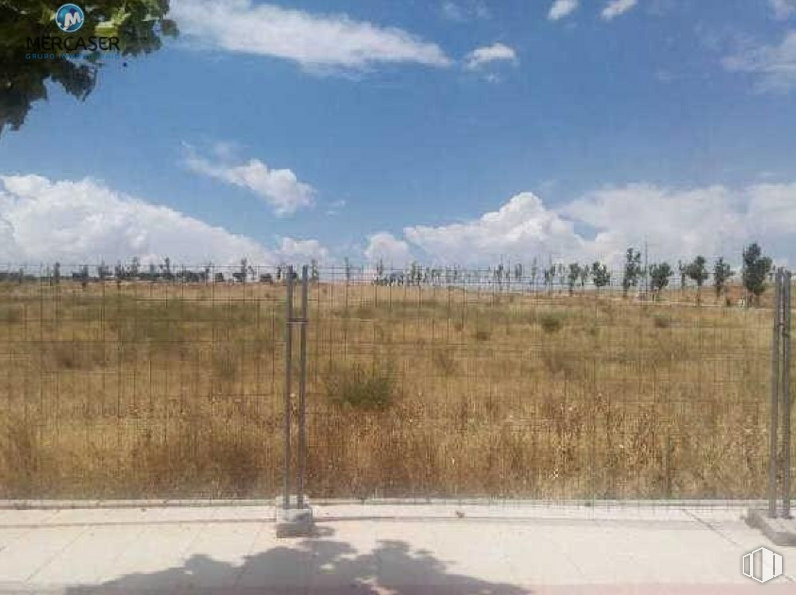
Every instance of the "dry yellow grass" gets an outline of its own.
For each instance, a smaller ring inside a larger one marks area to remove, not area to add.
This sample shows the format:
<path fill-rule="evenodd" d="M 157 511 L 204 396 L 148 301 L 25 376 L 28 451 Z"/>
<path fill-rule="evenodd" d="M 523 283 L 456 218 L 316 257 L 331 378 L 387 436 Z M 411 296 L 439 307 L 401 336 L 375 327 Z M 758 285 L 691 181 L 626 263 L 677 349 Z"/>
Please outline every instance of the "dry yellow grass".
<path fill-rule="evenodd" d="M 313 496 L 515 496 L 549 498 L 607 498 L 760 497 L 765 487 L 771 310 L 636 302 L 612 294 L 534 295 L 442 288 L 323 284 L 311 285 L 308 386 L 308 493 Z M 284 286 L 259 284 L 90 283 L 86 288 L 64 280 L 59 285 L 0 283 L 0 497 L 74 497 L 273 496 L 281 487 L 284 356 Z"/>

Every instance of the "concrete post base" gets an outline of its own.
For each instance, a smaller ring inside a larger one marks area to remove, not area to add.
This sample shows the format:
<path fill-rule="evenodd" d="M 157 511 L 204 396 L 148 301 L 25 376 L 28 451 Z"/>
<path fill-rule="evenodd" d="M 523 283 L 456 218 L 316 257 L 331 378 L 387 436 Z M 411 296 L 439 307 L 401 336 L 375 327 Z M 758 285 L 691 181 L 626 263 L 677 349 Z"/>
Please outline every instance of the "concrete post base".
<path fill-rule="evenodd" d="M 276 522 L 276 533 L 277 537 L 295 537 L 312 536 L 314 529 L 314 522 L 313 513 L 308 500 L 305 495 L 303 508 L 298 508 L 297 499 L 297 495 L 291 495 L 289 501 L 289 508 L 284 509 L 284 501 L 282 497 L 275 498 Z"/>
<path fill-rule="evenodd" d="M 745 517 L 746 523 L 750 526 L 761 530 L 764 535 L 774 543 L 781 546 L 796 546 L 796 519 L 770 518 L 767 510 L 755 509 L 750 509 Z"/>

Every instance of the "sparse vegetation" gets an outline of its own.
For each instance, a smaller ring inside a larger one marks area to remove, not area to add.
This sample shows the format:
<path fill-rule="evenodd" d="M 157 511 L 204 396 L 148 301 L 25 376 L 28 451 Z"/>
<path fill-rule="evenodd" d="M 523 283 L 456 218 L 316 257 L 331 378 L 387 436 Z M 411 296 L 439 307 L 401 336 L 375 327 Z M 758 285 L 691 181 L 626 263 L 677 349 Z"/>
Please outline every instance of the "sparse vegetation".
<path fill-rule="evenodd" d="M 563 316 L 559 313 L 543 313 L 539 319 L 540 325 L 546 334 L 551 334 L 557 332 L 563 327 Z"/>
<path fill-rule="evenodd" d="M 353 364 L 348 366 L 336 366 L 327 371 L 325 381 L 326 395 L 330 402 L 339 407 L 345 407 L 361 411 L 384 411 L 390 408 L 395 402 L 398 396 L 394 372 L 388 366 L 381 364 L 374 364 L 370 366 L 359 364 Z"/>
<path fill-rule="evenodd" d="M 622 291 L 609 287 L 607 266 L 591 267 L 593 284 L 602 287 L 573 293 L 544 291 L 509 292 L 504 283 L 499 293 L 444 286 L 444 274 L 422 270 L 420 285 L 358 284 L 325 284 L 322 276 L 312 284 L 308 381 L 308 492 L 315 497 L 363 495 L 514 495 L 532 497 L 756 497 L 765 472 L 758 462 L 765 456 L 767 355 L 761 348 L 770 336 L 770 311 L 695 307 L 695 288 L 678 297 L 678 303 L 622 301 Z M 156 281 L 106 279 L 104 284 L 64 274 L 57 283 L 29 283 L 15 272 L 0 281 L 0 332 L 6 349 L 0 354 L 0 497 L 81 497 L 272 496 L 281 486 L 284 358 L 284 286 L 278 281 L 246 284 L 231 280 L 212 285 L 213 271 L 180 286 L 157 275 L 185 276 L 184 271 L 165 266 L 149 272 Z M 716 373 L 716 362 L 743 362 L 728 376 Z M 739 297 L 740 285 L 724 286 L 727 299 Z M 560 281 L 560 266 L 549 270 Z"/>

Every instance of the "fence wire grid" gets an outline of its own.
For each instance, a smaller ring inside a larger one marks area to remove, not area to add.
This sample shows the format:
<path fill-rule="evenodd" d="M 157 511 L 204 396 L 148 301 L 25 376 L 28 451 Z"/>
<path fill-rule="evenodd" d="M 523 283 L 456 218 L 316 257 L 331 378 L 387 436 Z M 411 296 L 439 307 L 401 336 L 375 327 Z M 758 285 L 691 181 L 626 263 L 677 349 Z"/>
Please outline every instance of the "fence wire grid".
<path fill-rule="evenodd" d="M 772 298 L 769 291 L 751 308 L 741 287 L 732 283 L 721 292 L 679 284 L 654 292 L 642 283 L 622 288 L 620 272 L 602 287 L 560 276 L 550 279 L 461 268 L 410 270 L 312 266 L 308 291 L 306 396 L 307 428 L 306 493 L 313 497 L 485 497 L 560 500 L 758 499 L 766 496 L 772 359 Z M 286 267 L 177 267 L 131 274 L 126 267 L 10 267 L 0 275 L 0 498 L 274 497 L 283 487 L 286 294 Z M 292 357 L 294 375 L 299 374 L 299 357 Z M 293 292 L 297 312 L 301 292 Z"/>

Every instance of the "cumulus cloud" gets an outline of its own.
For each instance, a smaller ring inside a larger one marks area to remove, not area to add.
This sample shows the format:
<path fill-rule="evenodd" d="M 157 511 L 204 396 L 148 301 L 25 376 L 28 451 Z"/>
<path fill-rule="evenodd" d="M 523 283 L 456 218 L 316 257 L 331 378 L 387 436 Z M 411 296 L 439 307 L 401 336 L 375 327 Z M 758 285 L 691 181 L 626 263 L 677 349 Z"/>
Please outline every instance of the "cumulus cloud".
<path fill-rule="evenodd" d="M 515 51 L 510 47 L 499 42 L 492 45 L 477 48 L 469 53 L 465 58 L 465 67 L 469 69 L 476 69 L 491 62 L 498 61 L 505 61 L 516 62 L 517 59 Z"/>
<path fill-rule="evenodd" d="M 558 20 L 568 15 L 578 8 L 579 4 L 579 0 L 555 0 L 551 6 L 547 17 L 551 20 Z"/>
<path fill-rule="evenodd" d="M 760 92 L 772 91 L 783 92 L 793 90 L 796 86 L 796 29 L 787 32 L 779 44 L 771 45 L 745 45 L 734 54 L 727 57 L 723 60 L 723 65 L 727 71 L 752 73 L 758 77 L 757 87 Z"/>
<path fill-rule="evenodd" d="M 449 263 L 476 264 L 495 261 L 502 256 L 513 255 L 540 255 L 551 251 L 557 253 L 581 253 L 583 241 L 575 232 L 572 222 L 564 219 L 555 212 L 546 208 L 540 198 L 528 191 L 513 197 L 497 211 L 487 213 L 475 220 L 436 227 L 420 226 L 407 227 L 403 230 L 406 238 L 436 260 Z"/>
<path fill-rule="evenodd" d="M 610 0 L 602 10 L 601 15 L 604 20 L 611 20 L 621 15 L 635 7 L 637 3 L 637 0 Z"/>
<path fill-rule="evenodd" d="M 414 63 L 438 67 L 449 66 L 450 60 L 438 45 L 424 41 L 400 28 L 382 27 L 369 22 L 354 20 L 345 15 L 316 14 L 296 9 L 289 9 L 271 4 L 256 4 L 249 0 L 172 0 L 170 14 L 177 22 L 182 33 L 196 44 L 226 51 L 268 56 L 291 60 L 309 69 L 326 68 L 363 69 L 378 63 Z"/>
<path fill-rule="evenodd" d="M 375 263 L 381 260 L 386 266 L 393 267 L 400 267 L 405 265 L 412 260 L 412 256 L 410 248 L 407 242 L 396 238 L 390 233 L 386 232 L 378 232 L 368 237 L 368 244 L 364 252 L 367 260 L 371 263 Z"/>
<path fill-rule="evenodd" d="M 167 256 L 175 263 L 196 264 L 211 262 L 218 264 L 236 263 L 243 257 L 256 264 L 272 264 L 289 257 L 315 254 L 324 257 L 328 253 L 314 240 L 295 240 L 284 237 L 280 246 L 273 250 L 252 239 L 206 223 L 164 206 L 157 205 L 114 191 L 101 182 L 87 178 L 76 181 L 55 181 L 36 175 L 0 176 L 0 260 L 17 263 L 53 262 L 58 261 L 69 264 L 126 261 L 136 256 L 145 262 L 158 261 Z"/>
<path fill-rule="evenodd" d="M 775 18 L 782 20 L 786 19 L 793 15 L 796 10 L 796 0 L 769 0 L 769 4 L 774 14 Z"/>
<path fill-rule="evenodd" d="M 312 239 L 308 240 L 298 240 L 288 237 L 282 237 L 277 252 L 282 259 L 289 262 L 295 261 L 300 262 L 307 262 L 313 259 L 322 262 L 330 262 L 329 250 L 317 240 Z"/>
<path fill-rule="evenodd" d="M 411 226 L 403 229 L 408 251 L 413 247 L 423 253 L 421 260 L 478 265 L 493 263 L 502 257 L 514 260 L 528 260 L 534 257 L 593 261 L 599 259 L 615 266 L 619 264 L 627 247 L 648 245 L 651 257 L 673 261 L 691 258 L 698 253 L 707 256 L 725 255 L 732 261 L 737 261 L 745 244 L 756 240 L 784 260 L 796 258 L 791 240 L 796 224 L 796 183 L 790 184 L 758 184 L 735 190 L 720 186 L 709 186 L 690 189 L 670 189 L 648 184 L 633 184 L 617 187 L 605 187 L 557 208 L 550 208 L 536 195 L 525 192 L 513 197 L 499 209 L 468 221 L 435 227 Z M 390 236 L 391 241 L 402 241 Z"/>
<path fill-rule="evenodd" d="M 277 216 L 291 215 L 300 209 L 313 206 L 315 190 L 308 184 L 299 181 L 295 173 L 289 169 L 272 169 L 258 159 L 251 159 L 247 162 L 239 165 L 230 165 L 224 155 L 224 151 L 217 151 L 212 159 L 199 156 L 194 150 L 189 147 L 184 161 L 186 166 L 193 171 L 251 191 L 265 201 Z"/>

